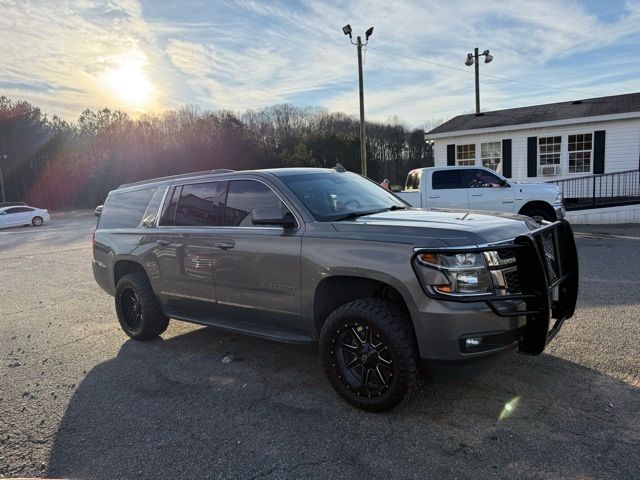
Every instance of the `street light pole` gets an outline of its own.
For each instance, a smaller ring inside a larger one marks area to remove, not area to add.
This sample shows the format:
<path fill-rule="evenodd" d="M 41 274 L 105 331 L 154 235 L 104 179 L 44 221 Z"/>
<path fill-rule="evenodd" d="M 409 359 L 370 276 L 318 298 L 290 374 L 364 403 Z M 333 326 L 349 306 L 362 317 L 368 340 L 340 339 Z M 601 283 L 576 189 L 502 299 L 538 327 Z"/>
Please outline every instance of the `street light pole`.
<path fill-rule="evenodd" d="M 480 99 L 479 78 L 479 64 L 478 60 L 479 54 L 479 50 L 477 47 L 474 49 L 475 69 L 475 84 L 476 114 L 480 114 Z"/>
<path fill-rule="evenodd" d="M 359 82 L 359 97 L 360 119 L 360 146 L 361 172 L 363 176 L 367 177 L 367 161 L 366 142 L 365 125 L 364 102 L 363 77 L 362 56 L 362 43 L 361 38 L 359 35 L 357 38 L 358 66 Z"/>
<path fill-rule="evenodd" d="M 479 49 L 476 47 L 473 54 L 469 52 L 465 61 L 465 65 L 469 66 L 475 63 L 475 85 L 476 115 L 480 114 L 480 98 L 479 75 L 479 57 L 484 56 L 485 58 L 484 62 L 489 63 L 493 60 L 493 56 L 490 54 L 489 50 L 485 50 L 482 54 L 479 54 Z"/>
<path fill-rule="evenodd" d="M 357 41 L 353 43 L 352 36 L 352 30 L 350 25 L 346 25 L 343 29 L 343 33 L 349 36 L 351 43 L 357 47 L 358 65 L 359 93 L 360 127 L 360 148 L 361 174 L 366 177 L 367 175 L 367 161 L 366 142 L 365 123 L 364 100 L 363 74 L 362 55 L 362 47 L 367 45 L 369 38 L 373 32 L 373 27 L 369 28 L 365 33 L 365 42 L 363 43 L 360 36 L 357 37 Z"/>

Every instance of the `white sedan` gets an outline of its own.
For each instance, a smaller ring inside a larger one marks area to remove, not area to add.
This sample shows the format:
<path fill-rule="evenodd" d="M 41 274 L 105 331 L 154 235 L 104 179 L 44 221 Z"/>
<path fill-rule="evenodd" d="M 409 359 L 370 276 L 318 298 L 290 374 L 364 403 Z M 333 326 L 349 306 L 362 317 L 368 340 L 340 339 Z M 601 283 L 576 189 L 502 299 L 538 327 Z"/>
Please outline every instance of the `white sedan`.
<path fill-rule="evenodd" d="M 0 228 L 4 228 L 27 225 L 40 226 L 45 222 L 50 220 L 48 210 L 27 206 L 11 206 L 0 208 Z"/>

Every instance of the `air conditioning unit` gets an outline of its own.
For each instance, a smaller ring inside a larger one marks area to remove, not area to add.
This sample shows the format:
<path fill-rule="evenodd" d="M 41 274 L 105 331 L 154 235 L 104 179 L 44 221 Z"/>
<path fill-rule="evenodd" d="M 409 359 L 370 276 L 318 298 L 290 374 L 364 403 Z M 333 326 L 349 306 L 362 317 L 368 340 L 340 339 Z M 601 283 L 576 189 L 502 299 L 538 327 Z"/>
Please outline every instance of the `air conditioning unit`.
<path fill-rule="evenodd" d="M 539 167 L 539 174 L 542 176 L 550 176 L 557 175 L 561 174 L 561 169 L 560 165 L 548 165 L 544 166 Z"/>

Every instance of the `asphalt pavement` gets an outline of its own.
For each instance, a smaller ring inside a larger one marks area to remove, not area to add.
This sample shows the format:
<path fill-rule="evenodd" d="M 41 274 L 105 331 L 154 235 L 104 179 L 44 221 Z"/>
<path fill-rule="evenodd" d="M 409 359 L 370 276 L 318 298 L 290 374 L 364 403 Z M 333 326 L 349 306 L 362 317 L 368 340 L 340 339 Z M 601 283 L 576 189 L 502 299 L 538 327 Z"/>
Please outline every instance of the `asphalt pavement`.
<path fill-rule="evenodd" d="M 487 479 L 632 479 L 640 476 L 640 226 L 581 226 L 576 229 L 582 279 L 577 312 L 541 356 L 509 355 L 473 378 L 442 384 L 423 384 L 414 397 L 389 413 L 373 414 L 357 410 L 338 398 L 323 376 L 315 347 L 281 344 L 174 321 L 162 338 L 148 342 L 130 341 L 117 325 L 112 299 L 96 286 L 91 273 L 90 237 L 96 218 L 86 211 L 55 215 L 49 225 L 0 230 L 0 475 L 100 479 L 130 478 L 295 479 Z"/>

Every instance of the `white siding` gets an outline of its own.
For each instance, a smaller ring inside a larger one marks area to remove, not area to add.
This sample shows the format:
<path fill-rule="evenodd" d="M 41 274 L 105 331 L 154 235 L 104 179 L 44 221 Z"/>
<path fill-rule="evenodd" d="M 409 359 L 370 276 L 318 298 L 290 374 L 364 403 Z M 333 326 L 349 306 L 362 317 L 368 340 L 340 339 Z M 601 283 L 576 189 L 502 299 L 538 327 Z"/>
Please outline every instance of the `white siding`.
<path fill-rule="evenodd" d="M 605 153 L 605 173 L 627 170 L 638 169 L 640 156 L 640 119 L 631 119 L 602 122 L 597 122 L 568 125 L 561 127 L 552 127 L 461 136 L 435 139 L 434 145 L 435 161 L 435 166 L 446 166 L 447 160 L 447 145 L 476 143 L 476 165 L 481 165 L 480 152 L 480 144 L 485 142 L 500 141 L 504 139 L 512 139 L 512 178 L 516 180 L 527 180 L 527 138 L 531 136 L 541 137 L 554 136 L 562 136 L 561 164 L 562 174 L 557 176 L 538 176 L 530 180 L 542 181 L 555 180 L 588 175 L 588 173 L 568 174 L 568 135 L 576 134 L 591 133 L 597 130 L 606 130 Z M 590 169 L 593 171 L 593 155 Z"/>

